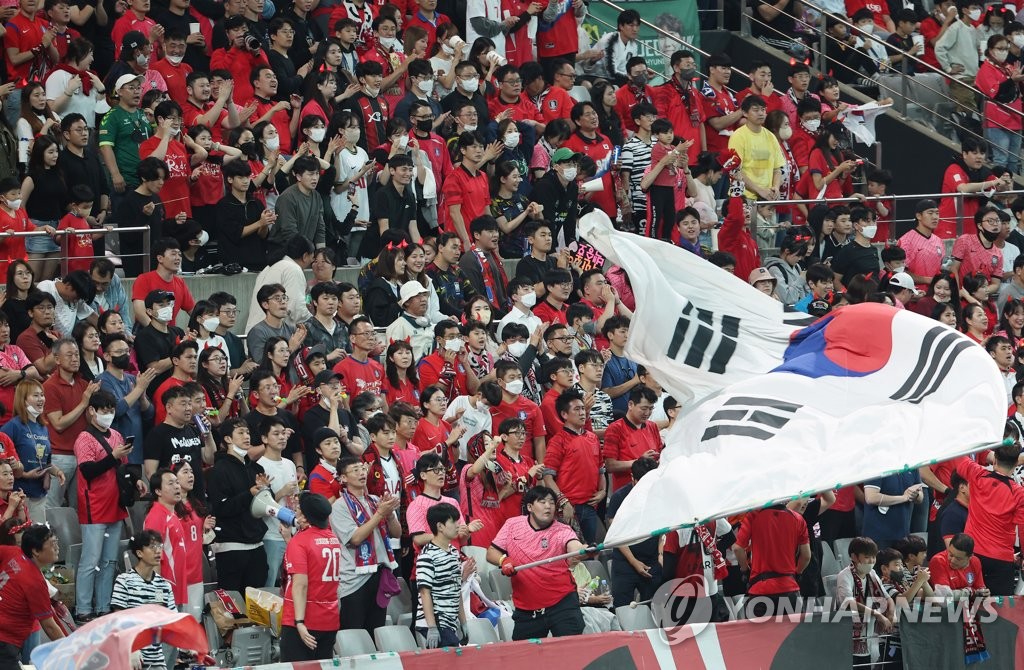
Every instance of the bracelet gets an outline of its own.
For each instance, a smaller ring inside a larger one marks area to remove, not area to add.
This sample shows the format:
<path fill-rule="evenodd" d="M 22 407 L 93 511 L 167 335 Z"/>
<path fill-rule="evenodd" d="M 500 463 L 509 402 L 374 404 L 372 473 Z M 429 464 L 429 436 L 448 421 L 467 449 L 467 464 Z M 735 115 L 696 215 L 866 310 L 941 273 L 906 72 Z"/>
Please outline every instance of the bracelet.
<path fill-rule="evenodd" d="M 304 619 L 296 619 L 295 621 L 295 625 L 303 624 L 304 626 Z"/>

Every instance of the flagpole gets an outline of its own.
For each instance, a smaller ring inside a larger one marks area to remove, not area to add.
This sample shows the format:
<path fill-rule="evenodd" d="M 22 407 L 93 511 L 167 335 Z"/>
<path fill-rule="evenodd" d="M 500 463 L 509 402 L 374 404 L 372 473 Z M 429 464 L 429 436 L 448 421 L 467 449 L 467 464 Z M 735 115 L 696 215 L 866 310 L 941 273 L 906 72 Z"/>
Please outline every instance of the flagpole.
<path fill-rule="evenodd" d="M 661 537 L 671 532 L 687 528 L 691 528 L 709 520 L 701 521 L 697 520 L 674 525 L 636 536 L 610 543 L 603 542 L 571 552 L 514 567 L 517 572 L 572 558 L 598 554 L 622 546 L 627 546 L 651 538 Z M 987 449 L 994 449 L 1005 446 L 1013 446 L 1015 441 L 1011 438 L 1006 438 L 1000 441 L 971 447 L 966 450 L 949 458 L 957 457 Z M 765 508 L 780 502 L 776 500 L 759 507 L 748 507 L 723 512 L 714 518 L 721 518 Z M 851 484 L 839 484 L 817 490 L 804 492 L 790 498 L 792 500 L 843 487 Z M 885 476 L 915 470 L 926 465 L 936 465 L 937 459 L 917 466 L 906 466 L 902 469 L 882 473 L 877 476 Z"/>

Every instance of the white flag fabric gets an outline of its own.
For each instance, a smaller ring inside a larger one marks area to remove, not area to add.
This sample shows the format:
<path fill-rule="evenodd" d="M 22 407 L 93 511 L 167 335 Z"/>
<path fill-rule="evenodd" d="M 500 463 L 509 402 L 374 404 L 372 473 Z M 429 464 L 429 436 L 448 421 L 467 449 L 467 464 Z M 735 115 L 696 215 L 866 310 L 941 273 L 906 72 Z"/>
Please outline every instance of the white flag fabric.
<path fill-rule="evenodd" d="M 703 398 L 733 382 L 768 372 L 780 363 L 791 334 L 814 321 L 808 314 L 793 311 L 732 275 L 680 247 L 641 236 L 616 231 L 605 213 L 596 211 L 582 217 L 578 223 L 580 234 L 612 262 L 626 269 L 636 301 L 635 319 L 626 348 L 627 357 L 647 367 L 661 384 L 683 405 Z"/>
<path fill-rule="evenodd" d="M 843 124 L 857 140 L 866 145 L 871 146 L 876 142 L 875 121 L 877 117 L 891 107 L 891 104 L 881 105 L 874 101 L 848 108 L 843 117 Z"/>
<path fill-rule="evenodd" d="M 983 348 L 950 328 L 912 312 L 874 303 L 844 307 L 800 329 L 780 304 L 686 251 L 664 243 L 607 230 L 598 219 L 581 218 L 581 235 L 627 271 L 638 303 L 627 353 L 643 362 L 667 388 L 689 388 L 700 401 L 681 414 L 668 436 L 660 467 L 643 478 L 623 502 L 604 541 L 608 544 L 641 537 L 668 526 L 700 522 L 953 457 L 1001 439 L 1006 407 L 1005 390 L 995 364 Z M 671 355 L 680 328 L 675 325 L 689 305 L 691 314 L 705 308 L 711 318 L 688 320 L 679 350 L 701 365 L 687 365 L 682 354 Z M 726 332 L 735 332 L 735 347 L 722 372 L 710 373 L 707 366 L 728 339 Z M 714 332 L 697 337 L 692 331 L 704 324 Z"/>

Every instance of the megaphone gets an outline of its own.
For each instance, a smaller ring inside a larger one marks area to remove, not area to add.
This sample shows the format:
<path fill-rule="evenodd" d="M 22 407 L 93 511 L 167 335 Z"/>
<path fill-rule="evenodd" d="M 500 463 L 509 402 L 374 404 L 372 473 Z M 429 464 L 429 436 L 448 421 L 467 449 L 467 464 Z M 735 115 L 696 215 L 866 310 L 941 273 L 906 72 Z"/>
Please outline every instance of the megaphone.
<path fill-rule="evenodd" d="M 293 511 L 285 507 L 280 506 L 274 499 L 270 489 L 265 489 L 253 498 L 250 507 L 250 512 L 254 518 L 261 519 L 267 517 L 275 517 L 282 523 L 288 526 L 295 526 L 296 515 Z"/>
<path fill-rule="evenodd" d="M 582 193 L 589 193 L 600 192 L 604 190 L 604 186 L 603 179 L 599 177 L 600 178 L 595 178 L 585 182 L 580 185 L 579 190 Z"/>

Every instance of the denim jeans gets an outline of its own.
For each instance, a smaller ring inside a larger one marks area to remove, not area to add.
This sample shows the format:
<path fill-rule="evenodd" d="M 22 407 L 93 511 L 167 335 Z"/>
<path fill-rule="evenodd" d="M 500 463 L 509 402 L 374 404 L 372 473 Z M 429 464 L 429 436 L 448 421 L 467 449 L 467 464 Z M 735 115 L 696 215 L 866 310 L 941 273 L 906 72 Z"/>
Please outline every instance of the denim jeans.
<path fill-rule="evenodd" d="M 991 146 L 992 158 L 994 164 L 1004 166 L 1013 173 L 1020 173 L 1020 153 L 1022 145 L 1022 136 L 1020 131 L 1012 131 L 999 128 L 985 128 L 984 133 Z"/>
<path fill-rule="evenodd" d="M 47 495 L 47 507 L 70 507 L 77 510 L 77 459 L 72 455 L 65 455 L 53 454 L 52 459 L 52 464 L 59 468 L 65 475 L 65 483 L 63 487 L 55 476 L 51 476 L 49 489 Z M 65 505 L 65 496 L 67 500 Z"/>
<path fill-rule="evenodd" d="M 597 513 L 595 508 L 587 504 L 578 504 L 574 506 L 574 515 L 579 525 L 585 541 L 589 546 L 596 542 L 597 526 Z"/>
<path fill-rule="evenodd" d="M 82 524 L 81 529 L 83 542 L 80 563 L 76 579 L 76 616 L 98 613 L 103 614 L 109 613 L 118 550 L 121 533 L 121 522 L 106 524 Z"/>
<path fill-rule="evenodd" d="M 270 587 L 275 586 L 279 574 L 287 543 L 283 541 L 277 541 L 264 538 L 264 546 L 266 551 L 268 568 L 267 578 L 265 586 Z"/>

